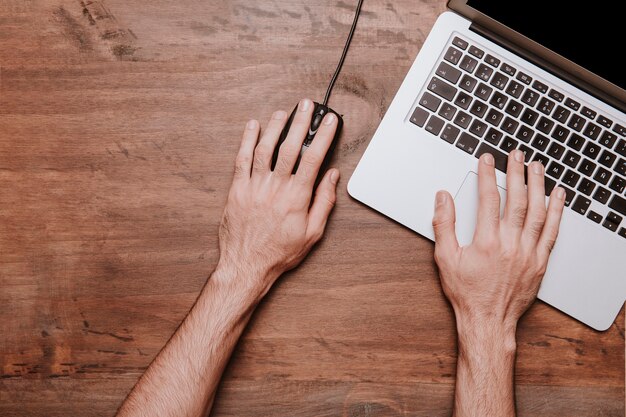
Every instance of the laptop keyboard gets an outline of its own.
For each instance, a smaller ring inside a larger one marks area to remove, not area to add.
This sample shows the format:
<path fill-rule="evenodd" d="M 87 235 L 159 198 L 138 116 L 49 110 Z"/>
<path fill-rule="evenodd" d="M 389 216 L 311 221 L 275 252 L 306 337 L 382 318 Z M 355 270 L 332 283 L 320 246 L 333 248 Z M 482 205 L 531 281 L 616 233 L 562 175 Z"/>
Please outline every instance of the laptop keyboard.
<path fill-rule="evenodd" d="M 547 196 L 557 184 L 566 190 L 566 206 L 591 221 L 603 226 L 606 230 L 626 238 L 626 193 L 626 127 L 594 110 L 588 105 L 567 95 L 537 77 L 506 62 L 494 53 L 472 44 L 458 36 L 454 36 L 437 64 L 409 119 L 414 124 L 453 146 L 477 158 L 486 153 L 492 153 L 497 169 L 506 173 L 507 154 L 516 148 L 524 152 L 526 164 L 537 160 L 546 167 L 545 188 Z"/>

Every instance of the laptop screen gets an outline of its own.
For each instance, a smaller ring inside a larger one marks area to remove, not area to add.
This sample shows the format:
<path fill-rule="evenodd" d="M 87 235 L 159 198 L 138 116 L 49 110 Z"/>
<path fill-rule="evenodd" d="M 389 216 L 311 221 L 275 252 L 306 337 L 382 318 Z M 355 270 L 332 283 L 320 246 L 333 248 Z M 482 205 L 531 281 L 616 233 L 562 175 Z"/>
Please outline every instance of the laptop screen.
<path fill-rule="evenodd" d="M 620 64 L 624 59 L 623 32 L 626 28 L 624 24 L 624 16 L 615 10 L 609 2 L 580 2 L 545 0 L 528 0 L 516 2 L 505 2 L 501 0 L 468 0 L 467 4 L 475 9 L 601 77 L 626 90 L 626 72 Z"/>

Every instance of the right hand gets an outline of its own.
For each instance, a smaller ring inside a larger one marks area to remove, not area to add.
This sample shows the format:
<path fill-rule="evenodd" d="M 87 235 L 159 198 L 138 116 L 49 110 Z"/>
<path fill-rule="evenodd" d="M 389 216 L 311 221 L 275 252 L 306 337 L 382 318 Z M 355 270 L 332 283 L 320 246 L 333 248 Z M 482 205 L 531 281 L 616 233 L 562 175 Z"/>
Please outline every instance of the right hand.
<path fill-rule="evenodd" d="M 507 195 L 504 216 L 500 219 L 500 200 L 496 184 L 493 155 L 485 154 L 479 159 L 478 173 L 479 203 L 477 223 L 472 243 L 464 247 L 459 246 L 455 232 L 455 209 L 453 197 L 443 190 L 437 194 L 433 224 L 435 235 L 435 259 L 438 266 L 443 290 L 453 307 L 457 318 L 457 325 L 503 326 L 508 329 L 515 329 L 519 319 L 535 299 L 548 262 L 549 256 L 556 241 L 565 198 L 564 189 L 557 187 L 552 192 L 547 210 L 544 195 L 544 167 L 538 162 L 532 162 L 528 168 L 528 189 L 524 182 L 524 157 L 522 151 L 516 150 L 509 154 L 507 176 Z"/>

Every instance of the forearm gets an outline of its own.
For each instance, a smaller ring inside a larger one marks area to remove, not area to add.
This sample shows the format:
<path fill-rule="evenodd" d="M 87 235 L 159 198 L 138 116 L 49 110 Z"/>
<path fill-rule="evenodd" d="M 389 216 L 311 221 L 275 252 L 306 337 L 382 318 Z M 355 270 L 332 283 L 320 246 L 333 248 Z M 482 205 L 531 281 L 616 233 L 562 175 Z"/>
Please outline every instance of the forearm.
<path fill-rule="evenodd" d="M 458 340 L 459 354 L 458 358 L 454 410 L 453 417 L 515 417 L 514 389 L 514 369 L 516 348 L 515 335 L 515 326 L 466 320 L 457 318 Z"/>
<path fill-rule="evenodd" d="M 211 407 L 220 378 L 238 340 L 259 301 L 267 291 L 266 277 L 240 275 L 261 274 L 257 271 L 243 271 L 230 265 L 220 265 L 211 276 L 189 314 L 164 348 L 155 359 L 133 390 L 118 412 L 119 417 L 177 416 L 194 417 L 206 416 Z"/>

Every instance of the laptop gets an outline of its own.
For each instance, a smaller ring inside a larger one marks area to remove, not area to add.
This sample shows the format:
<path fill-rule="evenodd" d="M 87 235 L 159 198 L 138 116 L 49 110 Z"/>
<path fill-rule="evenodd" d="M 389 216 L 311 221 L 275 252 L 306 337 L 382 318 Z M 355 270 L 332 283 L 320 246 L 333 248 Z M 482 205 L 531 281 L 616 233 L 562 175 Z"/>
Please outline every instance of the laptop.
<path fill-rule="evenodd" d="M 526 1 L 450 0 L 448 10 L 439 17 L 349 181 L 348 192 L 354 198 L 433 241 L 432 219 L 435 194 L 440 189 L 448 190 L 456 199 L 458 241 L 464 245 L 471 243 L 477 212 L 477 158 L 486 151 L 495 155 L 497 181 L 502 200 L 506 194 L 506 156 L 514 149 L 523 150 L 527 163 L 538 160 L 546 166 L 546 196 L 557 184 L 566 190 L 566 204 L 559 236 L 538 294 L 538 298 L 596 330 L 603 331 L 610 327 L 626 299 L 626 175 L 626 72 L 623 68 L 622 17 L 607 3 Z"/>

